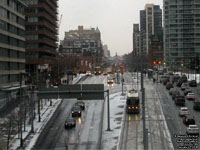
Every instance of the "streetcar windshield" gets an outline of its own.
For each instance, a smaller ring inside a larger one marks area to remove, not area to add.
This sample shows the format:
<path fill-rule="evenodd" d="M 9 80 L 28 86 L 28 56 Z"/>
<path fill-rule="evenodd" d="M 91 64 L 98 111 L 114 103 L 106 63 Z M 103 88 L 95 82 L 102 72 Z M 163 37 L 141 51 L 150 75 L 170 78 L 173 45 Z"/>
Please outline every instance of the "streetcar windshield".
<path fill-rule="evenodd" d="M 139 103 L 139 98 L 128 98 L 127 101 L 127 105 L 138 105 Z"/>

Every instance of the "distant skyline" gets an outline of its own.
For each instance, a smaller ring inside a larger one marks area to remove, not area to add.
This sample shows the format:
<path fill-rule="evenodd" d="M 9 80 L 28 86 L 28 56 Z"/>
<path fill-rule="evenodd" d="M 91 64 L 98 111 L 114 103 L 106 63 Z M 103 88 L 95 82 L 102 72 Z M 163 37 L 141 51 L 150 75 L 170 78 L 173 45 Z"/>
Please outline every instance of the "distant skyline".
<path fill-rule="evenodd" d="M 123 55 L 132 52 L 132 44 L 133 24 L 139 23 L 140 19 L 139 12 L 144 9 L 146 3 L 150 4 L 160 5 L 161 9 L 163 9 L 163 0 L 58 0 L 59 8 L 59 20 L 62 13 L 62 18 L 60 27 L 59 32 L 59 40 L 63 40 L 65 32 L 71 30 L 77 29 L 79 25 L 83 25 L 85 29 L 86 28 L 94 28 L 98 27 L 101 33 L 101 37 L 102 43 L 108 45 L 108 49 L 109 49 L 113 57 L 116 53 L 119 55 Z"/>

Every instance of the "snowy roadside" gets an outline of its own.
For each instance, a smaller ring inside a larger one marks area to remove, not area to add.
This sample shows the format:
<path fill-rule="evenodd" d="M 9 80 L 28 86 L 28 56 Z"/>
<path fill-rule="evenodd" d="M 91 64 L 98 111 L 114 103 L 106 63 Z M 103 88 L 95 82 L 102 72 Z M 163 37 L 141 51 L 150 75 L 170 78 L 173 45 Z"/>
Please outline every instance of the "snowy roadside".
<path fill-rule="evenodd" d="M 25 133 L 23 130 L 23 139 L 25 139 L 23 145 L 24 143 L 25 148 L 22 149 L 25 149 L 30 150 L 34 145 L 37 140 L 37 139 L 44 128 L 45 126 L 48 122 L 54 113 L 57 107 L 58 107 L 62 100 L 60 99 L 56 99 L 52 100 L 52 106 L 46 105 L 44 107 L 41 111 L 41 122 L 38 122 L 38 115 L 34 121 L 34 133 L 31 133 L 31 125 L 27 125 Z M 14 139 L 11 142 L 10 150 L 20 149 L 20 137 L 19 139 L 17 134 Z"/>
<path fill-rule="evenodd" d="M 25 139 L 24 142 L 25 148 L 22 149 L 28 149 L 26 150 L 32 149 L 36 142 L 40 134 L 45 127 L 48 122 L 51 118 L 58 107 L 62 100 L 60 99 L 54 99 L 56 100 L 52 100 L 52 106 L 46 105 L 44 107 L 41 111 L 41 122 L 38 122 L 38 116 L 36 116 L 36 119 L 34 121 L 34 133 L 31 133 L 31 125 L 27 125 L 26 130 L 22 135 L 23 139 Z M 20 149 L 20 137 L 19 139 L 17 134 L 11 142 L 10 150 Z M 74 78 L 72 82 L 72 84 L 76 84 L 85 74 L 78 74 L 77 77 Z"/>
<path fill-rule="evenodd" d="M 118 144 L 119 142 L 121 131 L 123 119 L 124 113 L 125 100 L 125 96 L 121 96 L 121 92 L 117 92 L 119 93 L 111 94 L 110 97 L 110 127 L 111 131 L 107 131 L 107 101 L 105 101 L 104 111 L 104 115 L 102 135 L 101 148 L 106 150 L 109 149 L 117 149 Z"/>

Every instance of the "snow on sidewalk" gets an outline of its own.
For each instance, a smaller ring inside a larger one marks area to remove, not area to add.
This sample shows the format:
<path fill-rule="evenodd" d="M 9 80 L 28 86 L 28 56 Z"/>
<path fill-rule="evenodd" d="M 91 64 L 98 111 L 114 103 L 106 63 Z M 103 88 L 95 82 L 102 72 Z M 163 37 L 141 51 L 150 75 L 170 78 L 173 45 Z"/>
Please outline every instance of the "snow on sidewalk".
<path fill-rule="evenodd" d="M 102 135 L 102 139 L 101 144 L 102 142 L 101 148 L 106 150 L 111 149 L 116 149 L 119 142 L 121 131 L 123 118 L 124 114 L 124 110 L 125 104 L 126 103 L 125 96 L 121 96 L 121 92 L 119 93 L 111 94 L 110 97 L 110 127 L 111 131 L 107 131 L 107 101 L 105 101 L 104 114 L 103 126 Z"/>
<path fill-rule="evenodd" d="M 38 122 L 38 115 L 34 121 L 34 133 L 30 133 L 31 129 L 31 125 L 27 125 L 26 127 L 26 131 L 24 132 L 23 130 L 23 139 L 27 139 L 28 140 L 24 140 L 25 149 L 29 150 L 32 149 L 36 142 L 40 134 L 50 119 L 61 102 L 63 100 L 59 99 L 55 99 L 54 98 L 52 106 L 46 105 L 41 111 L 41 122 Z M 16 135 L 14 139 L 11 142 L 10 150 L 12 150 L 19 149 L 20 147 L 20 138 L 19 140 L 18 135 Z"/>

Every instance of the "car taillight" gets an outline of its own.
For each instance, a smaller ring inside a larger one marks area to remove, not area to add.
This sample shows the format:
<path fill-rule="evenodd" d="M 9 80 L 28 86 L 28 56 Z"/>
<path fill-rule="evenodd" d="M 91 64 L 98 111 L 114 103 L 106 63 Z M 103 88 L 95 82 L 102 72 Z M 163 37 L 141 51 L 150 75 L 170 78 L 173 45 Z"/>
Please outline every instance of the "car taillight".
<path fill-rule="evenodd" d="M 131 107 L 128 107 L 128 109 L 131 109 Z"/>
<path fill-rule="evenodd" d="M 80 113 L 80 112 L 81 111 L 77 112 Z"/>
<path fill-rule="evenodd" d="M 186 118 L 186 122 L 188 122 L 188 118 Z"/>
<path fill-rule="evenodd" d="M 131 108 L 134 109 L 134 107 Z"/>

